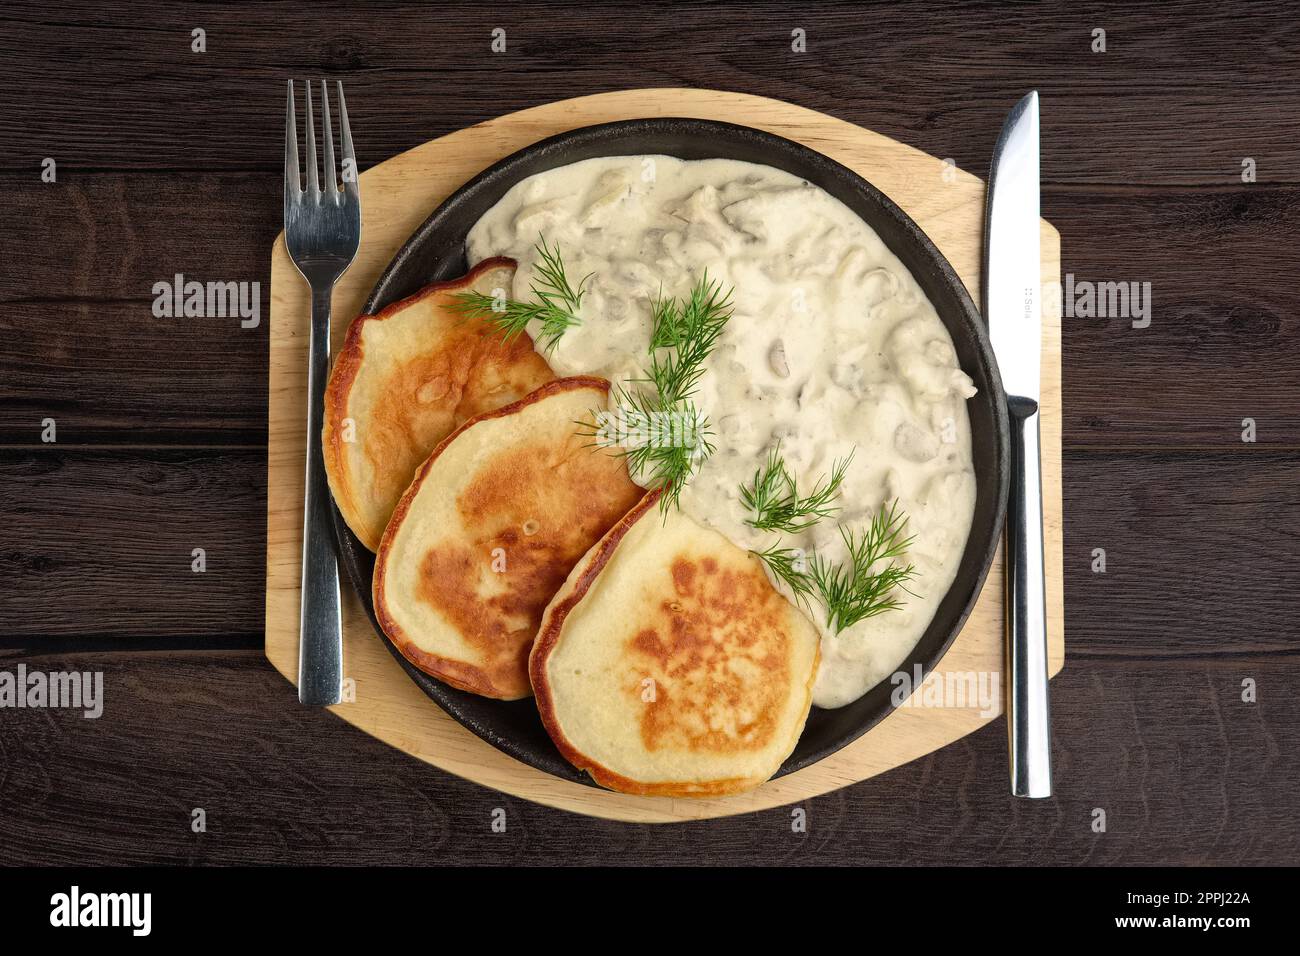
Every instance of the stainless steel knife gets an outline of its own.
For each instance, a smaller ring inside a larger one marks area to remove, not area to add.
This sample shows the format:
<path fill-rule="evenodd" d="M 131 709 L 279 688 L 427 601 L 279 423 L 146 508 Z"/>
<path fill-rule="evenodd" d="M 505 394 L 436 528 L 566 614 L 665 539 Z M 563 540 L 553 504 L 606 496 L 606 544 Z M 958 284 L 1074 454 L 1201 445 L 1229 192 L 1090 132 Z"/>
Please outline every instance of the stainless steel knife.
<path fill-rule="evenodd" d="M 1010 487 L 1006 527 L 1006 665 L 1008 742 L 1012 794 L 1036 798 L 1051 796 L 1050 708 L 1048 687 L 1039 423 L 1041 329 L 1039 215 L 1039 104 L 1036 90 L 1019 101 L 1009 114 L 995 148 L 987 196 L 985 230 L 984 311 L 1008 400 L 1011 426 Z"/>

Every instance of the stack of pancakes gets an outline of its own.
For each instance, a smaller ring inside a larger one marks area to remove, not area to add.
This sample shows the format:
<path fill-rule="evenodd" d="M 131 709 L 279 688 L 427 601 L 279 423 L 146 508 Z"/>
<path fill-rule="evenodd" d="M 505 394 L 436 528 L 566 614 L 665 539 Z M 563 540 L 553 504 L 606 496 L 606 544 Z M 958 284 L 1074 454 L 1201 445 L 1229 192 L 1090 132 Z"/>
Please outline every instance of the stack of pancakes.
<path fill-rule="evenodd" d="M 820 650 L 815 626 L 773 588 L 758 560 L 719 534 L 658 505 L 659 491 L 645 492 L 631 481 L 619 452 L 592 442 L 596 414 L 608 408 L 610 383 L 590 376 L 556 379 L 526 333 L 506 342 L 492 324 L 452 309 L 454 294 L 509 289 L 514 262 L 492 258 L 455 282 L 435 284 L 379 313 L 354 320 L 327 385 L 324 443 L 331 490 L 347 525 L 377 554 L 373 584 L 375 613 L 386 634 L 413 665 L 454 687 L 506 701 L 535 695 L 542 722 L 565 758 L 605 787 L 623 792 L 677 796 L 719 795 L 751 789 L 770 777 L 793 749 L 807 717 Z"/>

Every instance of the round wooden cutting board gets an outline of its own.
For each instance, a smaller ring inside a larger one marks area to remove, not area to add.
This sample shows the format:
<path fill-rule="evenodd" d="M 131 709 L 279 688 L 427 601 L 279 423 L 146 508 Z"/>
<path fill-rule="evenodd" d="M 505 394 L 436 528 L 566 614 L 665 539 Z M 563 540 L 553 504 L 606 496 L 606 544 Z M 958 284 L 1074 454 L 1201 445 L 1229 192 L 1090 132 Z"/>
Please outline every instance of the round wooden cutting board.
<path fill-rule="evenodd" d="M 585 96 L 509 114 L 432 141 L 375 166 L 360 177 L 363 216 L 362 249 L 334 292 L 334 348 L 384 268 L 402 243 L 448 194 L 491 163 L 533 142 L 572 128 L 623 119 L 672 116 L 722 120 L 763 129 L 805 144 L 850 167 L 888 195 L 921 226 L 959 274 L 978 303 L 985 186 L 981 180 L 923 152 L 835 118 L 780 101 L 737 93 L 690 89 L 642 89 Z M 562 781 L 506 756 L 452 720 L 406 676 L 374 631 L 344 581 L 345 682 L 355 699 L 330 708 L 339 717 L 410 755 L 470 780 L 529 800 L 594 816 L 640 822 L 667 822 L 723 816 L 793 803 L 863 780 L 934 751 L 977 729 L 1002 712 L 982 712 L 977 703 L 967 707 L 903 706 L 847 748 L 814 765 L 738 796 L 695 800 L 626 796 Z M 281 235 L 272 249 L 269 382 L 266 656 L 289 681 L 296 681 L 305 436 L 305 409 L 309 304 L 307 287 L 288 258 Z M 1059 673 L 1064 659 L 1062 564 L 1060 340 L 1059 315 L 1044 315 L 1041 421 L 1050 674 Z M 1002 671 L 1002 560 L 998 556 L 976 607 L 933 678 Z M 1049 223 L 1041 223 L 1042 278 L 1045 284 L 1060 282 L 1059 236 Z M 358 141 L 364 144 L 364 114 L 354 107 Z"/>

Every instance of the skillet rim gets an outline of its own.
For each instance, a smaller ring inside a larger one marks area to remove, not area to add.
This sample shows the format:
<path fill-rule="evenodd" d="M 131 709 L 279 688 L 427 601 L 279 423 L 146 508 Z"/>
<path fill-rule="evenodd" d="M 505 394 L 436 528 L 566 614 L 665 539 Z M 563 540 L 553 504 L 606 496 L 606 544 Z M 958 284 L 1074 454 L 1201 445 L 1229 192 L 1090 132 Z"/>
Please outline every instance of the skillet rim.
<path fill-rule="evenodd" d="M 481 214 L 472 208 L 487 195 L 486 211 L 519 181 L 538 172 L 601 155 L 675 155 L 662 149 L 624 148 L 648 138 L 679 137 L 689 158 L 735 158 L 725 148 L 743 146 L 771 155 L 760 161 L 806 179 L 835 196 L 870 226 L 922 286 L 952 338 L 959 355 L 976 358 L 974 369 L 964 360 L 959 363 L 980 389 L 967 405 L 975 447 L 975 408 L 986 409 L 990 417 L 992 467 L 986 476 L 977 469 L 975 514 L 955 577 L 920 640 L 896 670 L 912 674 L 917 663 L 925 675 L 933 671 L 962 630 L 981 592 L 1002 537 L 1009 481 L 1009 413 L 999 371 L 985 323 L 958 273 L 919 226 L 890 198 L 855 171 L 809 147 L 773 133 L 723 121 L 678 117 L 625 119 L 576 128 L 541 139 L 493 163 L 448 195 L 400 247 L 375 283 L 362 309 L 371 315 L 431 282 L 444 281 L 468 271 L 463 240 Z M 334 524 L 339 557 L 377 635 L 414 682 L 451 717 L 492 746 L 534 768 L 566 780 L 598 787 L 587 774 L 569 765 L 542 729 L 546 747 L 518 741 L 475 713 L 485 706 L 501 712 L 520 704 L 536 713 L 532 700 L 503 701 L 474 697 L 422 672 L 406 659 L 378 625 L 371 591 L 374 557 L 348 529 L 335 503 Z M 772 779 L 806 768 L 854 742 L 896 709 L 888 678 L 848 705 L 830 710 L 814 707 L 794 749 Z M 829 739 L 812 749 L 802 746 L 814 720 L 821 724 L 848 723 L 847 729 L 827 732 Z M 460 236 L 454 244 L 438 237 L 439 229 Z M 432 272 L 419 266 L 420 258 L 437 260 Z M 815 177 L 789 167 L 797 163 L 817 171 Z M 844 200 L 844 192 L 868 208 Z M 857 719 L 842 720 L 847 711 L 858 715 Z M 611 148 L 584 153 L 594 145 Z M 419 283 L 409 273 L 420 271 Z"/>

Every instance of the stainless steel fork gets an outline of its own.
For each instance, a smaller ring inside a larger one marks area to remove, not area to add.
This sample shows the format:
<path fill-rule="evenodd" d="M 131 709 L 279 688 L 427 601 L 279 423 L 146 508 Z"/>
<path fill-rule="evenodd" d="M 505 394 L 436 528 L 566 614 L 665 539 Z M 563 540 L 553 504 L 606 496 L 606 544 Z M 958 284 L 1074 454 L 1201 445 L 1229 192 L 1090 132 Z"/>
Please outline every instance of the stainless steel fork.
<path fill-rule="evenodd" d="M 301 591 L 299 697 L 302 704 L 333 705 L 341 700 L 342 670 L 341 612 L 337 562 L 331 527 L 331 506 L 324 466 L 322 443 L 324 393 L 329 367 L 332 287 L 355 258 L 360 238 L 360 207 L 355 156 L 341 83 L 337 87 L 341 126 L 342 184 L 337 176 L 327 87 L 321 80 L 324 176 L 318 177 L 310 81 L 306 83 L 306 190 L 302 190 L 299 172 L 293 80 L 288 83 L 284 206 L 285 240 L 290 257 L 311 288 L 311 312 L 307 415 L 307 450 Z"/>

